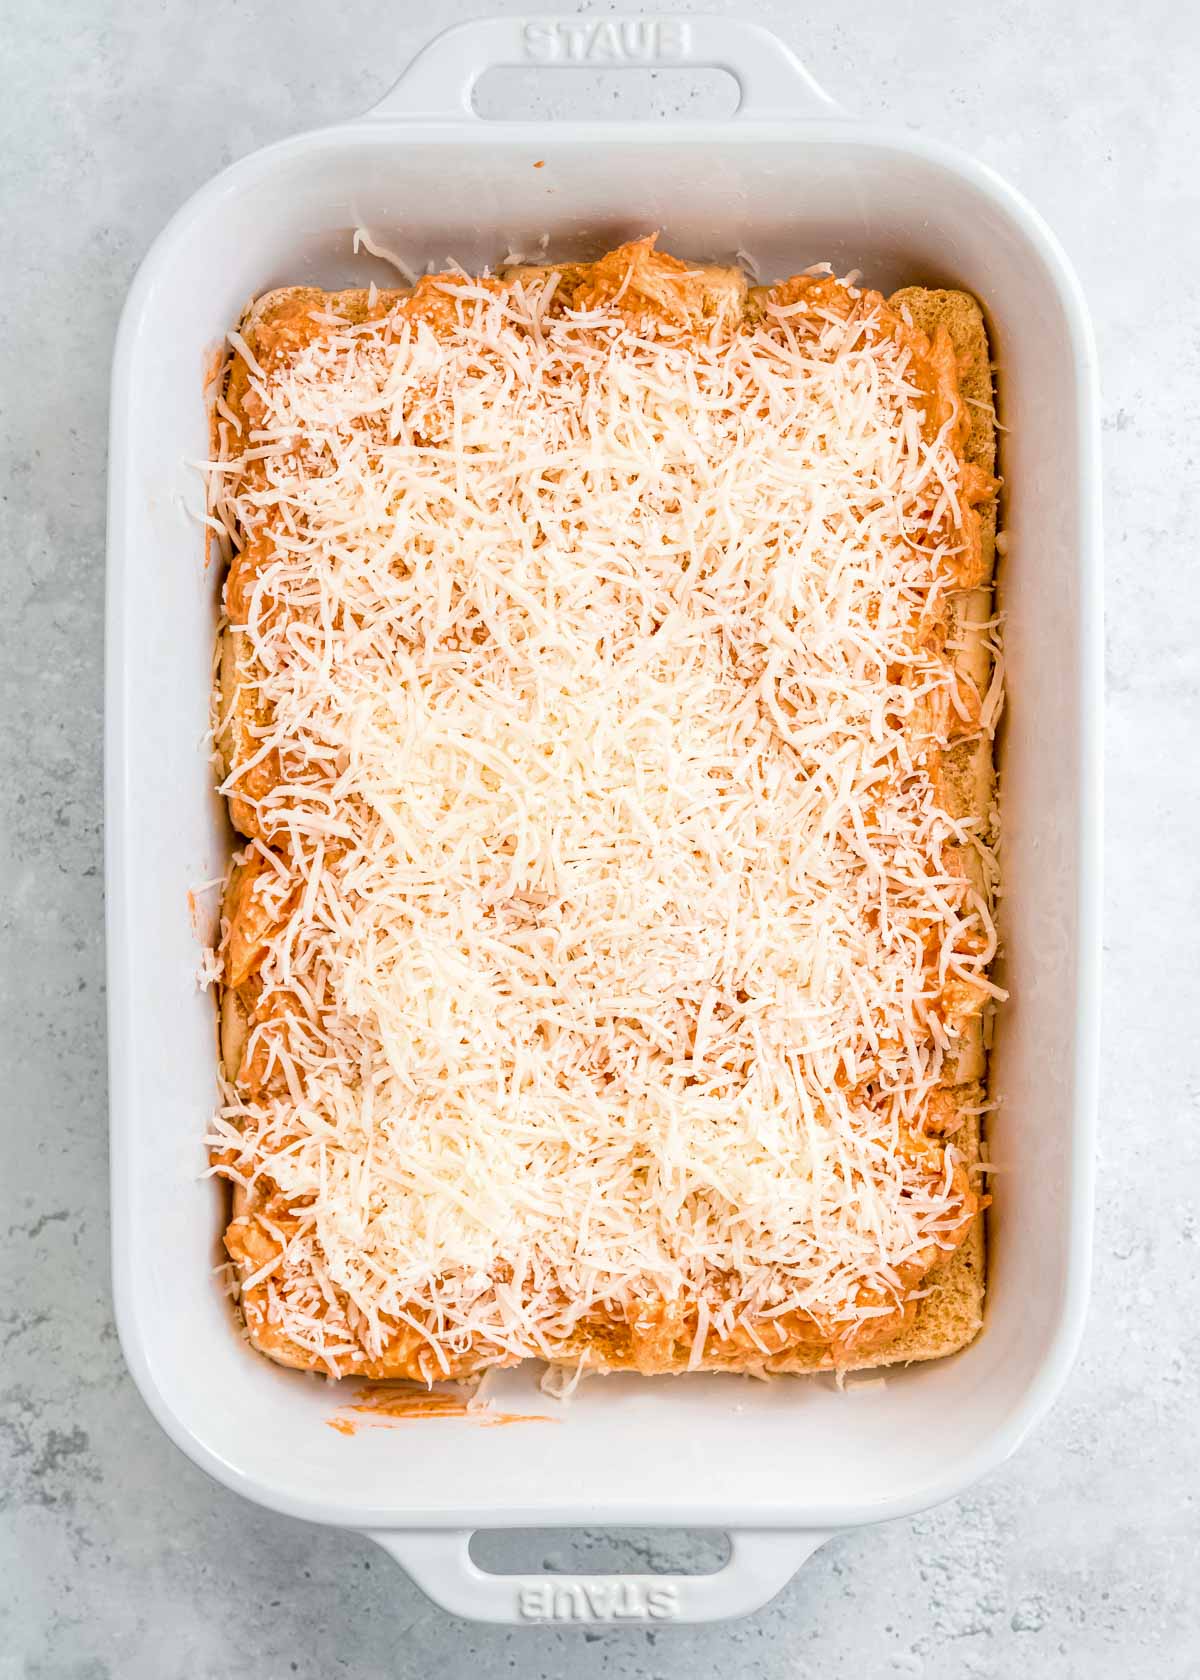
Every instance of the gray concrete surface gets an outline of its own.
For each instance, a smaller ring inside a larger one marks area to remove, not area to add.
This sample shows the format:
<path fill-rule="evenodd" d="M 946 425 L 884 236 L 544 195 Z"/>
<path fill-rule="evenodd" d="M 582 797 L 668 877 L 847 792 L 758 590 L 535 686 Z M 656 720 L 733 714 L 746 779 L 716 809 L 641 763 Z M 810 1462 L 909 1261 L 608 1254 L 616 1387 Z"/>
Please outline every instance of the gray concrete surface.
<path fill-rule="evenodd" d="M 115 321 L 134 266 L 170 211 L 221 165 L 262 143 L 367 107 L 431 25 L 479 10 L 483 0 L 297 2 L 62 0 L 53 8 L 6 0 L 3 126 L 3 705 L 7 745 L 0 900 L 3 934 L 4 1289 L 0 1294 L 0 1674 L 7 1680 L 206 1680 L 457 1675 L 718 1677 L 1045 1677 L 1049 1680 L 1180 1680 L 1200 1674 L 1197 1572 L 1200 1078 L 1197 1073 L 1198 794 L 1200 349 L 1194 303 L 1200 244 L 1196 178 L 1199 17 L 1173 0 L 991 3 L 860 0 L 852 9 L 763 0 L 756 12 L 796 45 L 828 88 L 861 113 L 920 127 L 971 148 L 1022 187 L 1059 232 L 1078 265 L 1096 317 L 1103 358 L 1108 540 L 1108 877 L 1100 1209 L 1094 1305 L 1081 1358 L 1058 1409 L 1016 1459 L 968 1495 L 929 1515 L 830 1542 L 767 1611 L 720 1629 L 578 1634 L 478 1628 L 447 1620 L 370 1544 L 255 1510 L 207 1480 L 166 1442 L 130 1385 L 113 1332 L 108 1295 L 101 843 L 101 635 L 107 370 Z M 573 96 L 664 110 L 688 99 L 674 84 L 623 92 L 606 81 Z M 675 1538 L 664 1549 L 685 1562 L 701 1544 Z M 548 1536 L 543 1554 L 566 1558 L 570 1542 Z M 644 1536 L 618 1551 L 626 1563 L 646 1551 Z"/>

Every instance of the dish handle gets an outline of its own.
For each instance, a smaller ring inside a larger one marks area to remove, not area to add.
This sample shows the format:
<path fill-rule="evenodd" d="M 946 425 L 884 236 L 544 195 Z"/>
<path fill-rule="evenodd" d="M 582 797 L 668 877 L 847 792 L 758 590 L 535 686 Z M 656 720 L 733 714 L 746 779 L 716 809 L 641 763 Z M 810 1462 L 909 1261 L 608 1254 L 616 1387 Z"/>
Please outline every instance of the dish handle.
<path fill-rule="evenodd" d="M 733 17 L 617 15 L 605 16 L 483 18 L 449 27 L 421 49 L 368 118 L 482 121 L 472 105 L 475 86 L 486 71 L 502 67 L 538 67 L 601 70 L 647 68 L 714 68 L 726 71 L 737 82 L 740 98 L 733 120 L 826 119 L 845 115 L 785 43 L 761 25 Z"/>
<path fill-rule="evenodd" d="M 470 1556 L 471 1530 L 375 1530 L 368 1534 L 397 1560 L 423 1593 L 441 1608 L 463 1619 L 525 1625 L 700 1623 L 741 1616 L 761 1608 L 783 1588 L 806 1559 L 830 1536 L 830 1531 L 731 1530 L 729 1560 L 712 1574 L 496 1574 L 480 1569 Z"/>

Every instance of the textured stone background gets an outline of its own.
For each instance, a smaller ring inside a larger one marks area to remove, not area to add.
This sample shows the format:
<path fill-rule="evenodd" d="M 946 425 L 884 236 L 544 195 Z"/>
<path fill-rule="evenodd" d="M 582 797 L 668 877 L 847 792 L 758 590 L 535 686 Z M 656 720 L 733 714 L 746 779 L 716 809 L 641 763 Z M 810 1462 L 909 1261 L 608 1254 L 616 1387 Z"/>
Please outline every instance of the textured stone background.
<path fill-rule="evenodd" d="M 1103 355 L 1108 549 L 1108 876 L 1100 1211 L 1094 1304 L 1082 1356 L 1056 1412 L 1012 1463 L 960 1500 L 927 1516 L 831 1541 L 767 1611 L 720 1629 L 568 1633 L 478 1628 L 446 1619 L 370 1543 L 258 1511 L 208 1481 L 166 1442 L 127 1380 L 111 1323 L 108 1289 L 101 843 L 101 635 L 107 374 L 115 320 L 135 266 L 169 213 L 219 167 L 262 143 L 366 108 L 432 25 L 482 10 L 482 0 L 297 2 L 63 1 L 51 9 L 7 0 L 3 127 L 4 582 L 0 671 L 8 749 L 0 873 L 6 1285 L 0 1297 L 0 1675 L 41 1680 L 202 1680 L 449 1675 L 748 1677 L 1051 1677 L 1055 1680 L 1180 1680 L 1200 1674 L 1197 1567 L 1200 1079 L 1197 1074 L 1197 751 L 1200 362 L 1193 304 L 1200 250 L 1197 12 L 1166 0 L 963 4 L 862 0 L 852 8 L 762 0 L 756 11 L 799 49 L 826 87 L 859 113 L 925 129 L 974 150 L 1016 183 L 1050 219 L 1078 265 L 1094 311 Z M 670 113 L 690 101 L 673 83 L 625 92 L 606 76 L 587 91 L 599 107 Z M 675 1538 L 657 1548 L 680 1562 L 704 1555 L 704 1542 Z M 643 1538 L 616 1553 L 628 1565 L 654 1547 Z M 563 1537 L 546 1537 L 545 1556 L 570 1556 Z"/>

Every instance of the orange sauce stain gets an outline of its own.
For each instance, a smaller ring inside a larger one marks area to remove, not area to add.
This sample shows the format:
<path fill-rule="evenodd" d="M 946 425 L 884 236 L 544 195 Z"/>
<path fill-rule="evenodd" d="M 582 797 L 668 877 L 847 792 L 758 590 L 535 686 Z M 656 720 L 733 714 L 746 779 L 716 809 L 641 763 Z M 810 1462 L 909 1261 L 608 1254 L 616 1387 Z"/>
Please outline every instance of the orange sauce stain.
<path fill-rule="evenodd" d="M 226 344 L 223 342 L 210 348 L 203 364 L 203 385 L 206 389 L 214 384 L 223 366 L 228 354 Z"/>
<path fill-rule="evenodd" d="M 514 1423 L 556 1421 L 544 1415 L 494 1412 L 484 1405 L 472 1407 L 468 1397 L 404 1382 L 378 1382 L 358 1388 L 354 1403 L 342 1408 L 328 1423 L 341 1434 L 353 1435 L 363 1427 L 391 1427 L 404 1422 L 437 1417 L 469 1420 L 487 1428 Z"/>
<path fill-rule="evenodd" d="M 220 452 L 220 418 L 217 408 L 217 400 L 221 393 L 218 382 L 228 356 L 228 348 L 223 339 L 220 344 L 213 346 L 205 358 L 203 365 L 203 381 L 202 388 L 205 395 L 208 421 L 210 455 L 214 460 Z M 215 531 L 206 527 L 204 535 L 204 568 L 206 572 L 220 551 Z"/>
<path fill-rule="evenodd" d="M 458 1395 L 414 1385 L 385 1383 L 361 1387 L 357 1392 L 355 1404 L 348 1408 L 357 1413 L 400 1419 L 433 1416 L 464 1417 L 468 1415 L 467 1401 Z"/>

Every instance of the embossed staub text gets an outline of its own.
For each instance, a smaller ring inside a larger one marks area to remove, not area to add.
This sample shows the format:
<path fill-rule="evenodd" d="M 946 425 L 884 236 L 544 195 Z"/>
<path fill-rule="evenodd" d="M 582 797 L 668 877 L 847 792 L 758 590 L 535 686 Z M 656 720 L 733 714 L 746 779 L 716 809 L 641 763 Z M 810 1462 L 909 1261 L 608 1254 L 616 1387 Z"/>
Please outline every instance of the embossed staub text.
<path fill-rule="evenodd" d="M 541 63 L 648 64 L 686 60 L 690 49 L 690 29 L 686 20 L 675 18 L 536 21 L 527 23 L 523 30 L 524 51 L 528 59 Z"/>
<path fill-rule="evenodd" d="M 523 1583 L 517 1591 L 517 1609 L 522 1620 L 559 1622 L 572 1621 L 633 1622 L 676 1619 L 681 1613 L 676 1585 L 667 1582 L 646 1584 L 634 1580 L 589 1578 L 568 1581 L 549 1579 L 543 1582 Z"/>

